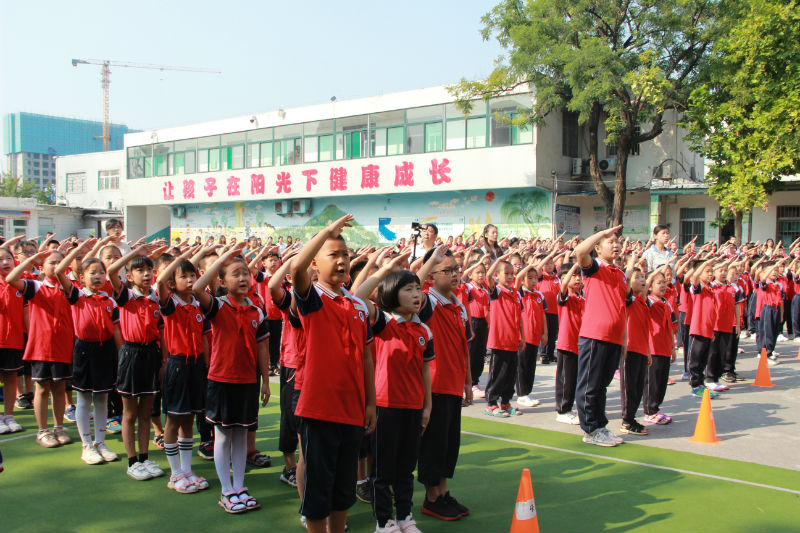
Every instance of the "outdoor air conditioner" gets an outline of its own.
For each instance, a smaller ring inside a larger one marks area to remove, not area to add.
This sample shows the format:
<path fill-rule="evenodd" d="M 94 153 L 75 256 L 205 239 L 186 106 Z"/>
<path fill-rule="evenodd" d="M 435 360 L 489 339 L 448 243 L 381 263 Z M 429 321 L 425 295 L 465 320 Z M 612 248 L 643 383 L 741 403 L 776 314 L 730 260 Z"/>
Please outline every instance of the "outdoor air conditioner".
<path fill-rule="evenodd" d="M 583 163 L 581 158 L 572 158 L 571 163 L 571 176 L 578 176 L 582 174 L 582 163 Z"/>
<path fill-rule="evenodd" d="M 173 207 L 172 212 L 173 216 L 180 219 L 185 218 L 186 214 L 186 208 L 183 206 L 176 206 L 178 207 Z"/>
<path fill-rule="evenodd" d="M 312 208 L 312 204 L 311 199 L 300 199 L 292 201 L 292 214 L 303 215 L 310 214 Z"/>
<path fill-rule="evenodd" d="M 614 173 L 616 170 L 616 166 L 615 159 L 611 158 L 607 159 L 599 160 L 599 167 L 601 172 L 608 173 Z"/>
<path fill-rule="evenodd" d="M 280 201 L 275 201 L 275 213 L 279 215 L 289 215 L 291 212 L 291 201 L 284 200 Z"/>

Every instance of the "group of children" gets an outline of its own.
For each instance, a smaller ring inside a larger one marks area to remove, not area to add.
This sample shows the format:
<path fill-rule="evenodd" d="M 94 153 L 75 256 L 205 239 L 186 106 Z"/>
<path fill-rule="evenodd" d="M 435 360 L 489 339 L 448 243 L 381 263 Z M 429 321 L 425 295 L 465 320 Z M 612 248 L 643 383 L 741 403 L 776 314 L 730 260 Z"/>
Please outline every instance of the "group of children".
<path fill-rule="evenodd" d="M 71 441 L 63 427 L 67 381 L 77 393 L 76 419 L 84 463 L 93 464 L 118 460 L 105 443 L 108 393 L 118 392 L 122 405 L 122 435 L 130 477 L 140 481 L 165 474 L 149 457 L 150 417 L 159 392 L 165 416 L 164 449 L 171 470 L 167 487 L 184 494 L 209 488 L 209 482 L 192 471 L 193 423 L 197 414 L 213 426 L 213 457 L 221 489 L 219 505 L 227 513 L 242 513 L 261 506 L 244 484 L 246 459 L 254 447 L 259 408 L 269 401 L 269 377 L 280 368 L 280 447 L 285 463 L 280 480 L 297 487 L 304 524 L 309 531 L 344 531 L 348 511 L 358 497 L 372 501 L 378 532 L 418 533 L 412 512 L 413 472 L 426 489 L 421 512 L 443 520 L 457 520 L 471 512 L 451 495 L 447 481 L 453 478 L 459 454 L 461 408 L 485 396 L 487 415 L 508 419 L 540 403 L 532 396 L 537 360 L 556 363 L 555 397 L 556 421 L 581 426 L 584 443 L 616 447 L 623 439 L 607 429 L 606 392 L 616 372 L 621 380 L 622 433 L 646 435 L 649 429 L 635 420 L 640 404 L 647 424 L 668 424 L 672 419 L 660 411 L 678 346 L 684 347 L 684 367 L 694 395 L 702 396 L 706 386 L 714 396 L 741 378 L 735 372 L 740 326 L 747 324 L 772 359 L 786 301 L 800 263 L 773 256 L 755 259 L 704 246 L 677 257 L 665 225 L 654 228 L 652 248 L 621 241 L 618 226 L 581 239 L 497 243 L 497 229 L 488 225 L 481 238 L 428 247 L 421 258 L 410 245 L 352 252 L 341 235 L 352 219 L 350 214 L 332 223 L 302 247 L 261 247 L 251 239 L 232 245 L 167 246 L 164 242 L 123 244 L 119 232 L 97 241 L 36 243 L 17 239 L 0 248 L 0 362 L 6 398 L 0 433 L 22 430 L 13 417 L 17 371 L 30 362 L 39 445 L 52 448 Z M 490 355 L 488 381 L 480 387 L 487 351 Z M 800 312 L 800 292 L 791 295 L 791 308 Z M 47 409 L 51 398 L 55 425 L 49 430 Z"/>

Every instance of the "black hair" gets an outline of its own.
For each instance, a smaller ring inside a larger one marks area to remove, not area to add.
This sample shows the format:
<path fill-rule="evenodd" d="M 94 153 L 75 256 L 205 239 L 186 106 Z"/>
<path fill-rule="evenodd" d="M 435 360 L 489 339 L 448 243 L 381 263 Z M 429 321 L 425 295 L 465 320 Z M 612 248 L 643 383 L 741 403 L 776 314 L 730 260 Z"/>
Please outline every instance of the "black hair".
<path fill-rule="evenodd" d="M 483 263 L 479 260 L 474 261 L 470 262 L 464 270 L 467 270 L 473 267 L 479 266 L 477 265 L 483 266 Z"/>
<path fill-rule="evenodd" d="M 355 280 L 368 263 L 369 262 L 365 259 L 355 264 L 351 265 L 349 273 L 350 278 L 347 284 L 346 283 L 346 288 L 349 290 Z"/>
<path fill-rule="evenodd" d="M 380 308 L 389 311 L 396 309 L 400 305 L 398 295 L 401 289 L 412 283 L 421 284 L 417 275 L 407 270 L 392 273 L 382 280 L 377 289 L 377 303 Z"/>
<path fill-rule="evenodd" d="M 199 275 L 198 271 L 195 265 L 191 261 L 187 260 L 182 260 L 179 264 L 175 272 L 180 271 L 183 273 L 194 273 L 195 275 Z M 173 273 L 172 279 L 174 280 L 175 273 Z"/>
<path fill-rule="evenodd" d="M 432 248 L 426 252 L 423 259 L 423 263 L 426 263 L 432 256 L 436 248 Z M 445 253 L 445 257 L 453 257 L 453 253 L 449 248 Z"/>
<path fill-rule="evenodd" d="M 85 272 L 90 266 L 94 264 L 98 264 L 102 267 L 104 272 L 106 271 L 105 266 L 99 258 L 95 257 L 91 257 L 83 260 L 81 264 L 81 272 Z"/>
<path fill-rule="evenodd" d="M 31 240 L 21 240 L 14 245 L 14 252 L 17 253 L 21 251 L 27 246 L 32 246 L 37 249 L 37 246 L 35 242 Z"/>
<path fill-rule="evenodd" d="M 659 233 L 664 230 L 669 230 L 669 227 L 663 224 L 657 224 L 653 229 L 653 235 L 657 235 Z"/>
<path fill-rule="evenodd" d="M 560 268 L 559 267 L 558 276 L 559 278 L 563 278 L 565 275 L 569 273 L 574 264 L 573 263 L 569 263 L 567 264 L 562 264 Z"/>
<path fill-rule="evenodd" d="M 0 250 L 4 251 L 9 254 L 12 258 L 13 260 L 14 256 L 11 250 L 8 248 L 4 246 L 0 246 Z"/>
<path fill-rule="evenodd" d="M 174 256 L 168 253 L 163 253 L 157 258 L 155 263 L 156 267 L 160 270 L 167 266 L 175 260 Z"/>
<path fill-rule="evenodd" d="M 497 262 L 498 266 L 502 265 L 506 265 L 511 268 L 512 268 L 513 271 L 513 266 L 509 261 L 505 260 L 500 260 Z"/>
<path fill-rule="evenodd" d="M 274 257 L 281 258 L 281 255 L 277 252 L 273 250 L 267 253 L 265 257 L 267 258 Z"/>
<path fill-rule="evenodd" d="M 121 220 L 114 218 L 109 218 L 105 223 L 105 229 L 107 232 L 112 229 L 117 227 L 124 228 L 124 226 Z"/>
<path fill-rule="evenodd" d="M 249 272 L 249 267 L 247 261 L 240 255 L 238 255 L 233 258 L 230 264 L 221 266 L 219 270 L 219 278 L 220 280 L 224 279 L 227 269 L 233 265 L 233 263 L 241 263 L 248 267 Z"/>
<path fill-rule="evenodd" d="M 147 268 L 154 269 L 153 261 L 149 257 L 143 256 L 135 256 L 131 261 L 128 268 L 132 271 Z"/>
<path fill-rule="evenodd" d="M 429 223 L 425 224 L 425 229 L 430 228 L 434 229 L 434 233 L 437 237 L 439 233 L 438 227 L 436 226 L 437 225 L 432 223 Z"/>
<path fill-rule="evenodd" d="M 60 242 L 58 240 L 54 239 L 49 239 L 45 244 L 46 247 L 52 245 L 50 244 L 55 244 L 56 246 L 60 246 Z"/>

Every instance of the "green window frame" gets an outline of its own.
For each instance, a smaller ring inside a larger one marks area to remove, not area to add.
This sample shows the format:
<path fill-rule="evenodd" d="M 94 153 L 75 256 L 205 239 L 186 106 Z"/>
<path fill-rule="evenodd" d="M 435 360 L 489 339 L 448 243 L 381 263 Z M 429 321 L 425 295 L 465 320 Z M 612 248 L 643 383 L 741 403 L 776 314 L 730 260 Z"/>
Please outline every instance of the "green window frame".
<path fill-rule="evenodd" d="M 512 121 L 511 134 L 511 145 L 529 144 L 533 144 L 533 130 L 530 124 L 523 125 L 513 124 L 514 120 L 518 119 L 519 115 L 518 113 L 512 113 L 511 117 Z"/>
<path fill-rule="evenodd" d="M 334 158 L 334 143 L 335 139 L 333 134 L 329 135 L 324 135 L 319 137 L 319 156 L 318 160 L 321 162 L 328 161 L 332 161 Z"/>
<path fill-rule="evenodd" d="M 260 164 L 260 167 L 270 167 L 274 165 L 273 142 L 271 141 L 260 143 L 259 147 L 260 151 L 260 156 L 259 160 Z"/>
<path fill-rule="evenodd" d="M 221 162 L 222 170 L 235 170 L 244 168 L 244 144 L 239 144 L 237 145 L 230 145 L 221 148 L 222 154 Z"/>
<path fill-rule="evenodd" d="M 441 122 L 432 122 L 424 124 L 424 152 L 438 152 L 443 150 L 443 123 Z"/>
<path fill-rule="evenodd" d="M 400 155 L 404 153 L 405 132 L 403 126 L 397 126 L 386 129 L 387 136 L 386 147 L 386 155 Z"/>
<path fill-rule="evenodd" d="M 275 164 L 282 166 L 295 164 L 302 161 L 302 138 L 300 137 L 282 139 L 274 142 Z"/>
<path fill-rule="evenodd" d="M 488 125 L 487 116 L 482 117 L 468 118 L 466 126 L 466 149 L 481 148 L 485 148 L 488 144 Z"/>
<path fill-rule="evenodd" d="M 259 143 L 251 143 L 246 145 L 246 149 L 245 158 L 247 168 L 256 168 L 260 166 L 260 160 Z"/>
<path fill-rule="evenodd" d="M 213 148 L 208 150 L 208 171 L 211 172 L 222 170 L 221 169 L 220 148 Z"/>

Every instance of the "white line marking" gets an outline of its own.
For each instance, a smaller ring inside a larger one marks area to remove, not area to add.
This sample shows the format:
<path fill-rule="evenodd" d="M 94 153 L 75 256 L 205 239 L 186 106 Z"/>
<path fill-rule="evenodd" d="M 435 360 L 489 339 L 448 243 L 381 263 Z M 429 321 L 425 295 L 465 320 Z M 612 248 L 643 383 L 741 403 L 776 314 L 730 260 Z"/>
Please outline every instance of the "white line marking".
<path fill-rule="evenodd" d="M 37 434 L 35 433 L 31 433 L 33 434 L 25 434 L 12 437 L 6 439 L 0 440 L 0 444 L 17 440 L 22 439 L 28 437 L 33 437 Z"/>
<path fill-rule="evenodd" d="M 665 466 L 646 463 L 619 458 L 610 457 L 597 454 L 566 449 L 545 445 L 466 431 L 461 431 L 462 434 L 490 439 L 510 443 L 576 455 L 615 462 L 646 467 L 695 476 L 708 478 L 712 479 L 779 491 L 797 495 L 800 495 L 800 490 L 796 490 L 753 482 L 726 477 Z"/>

